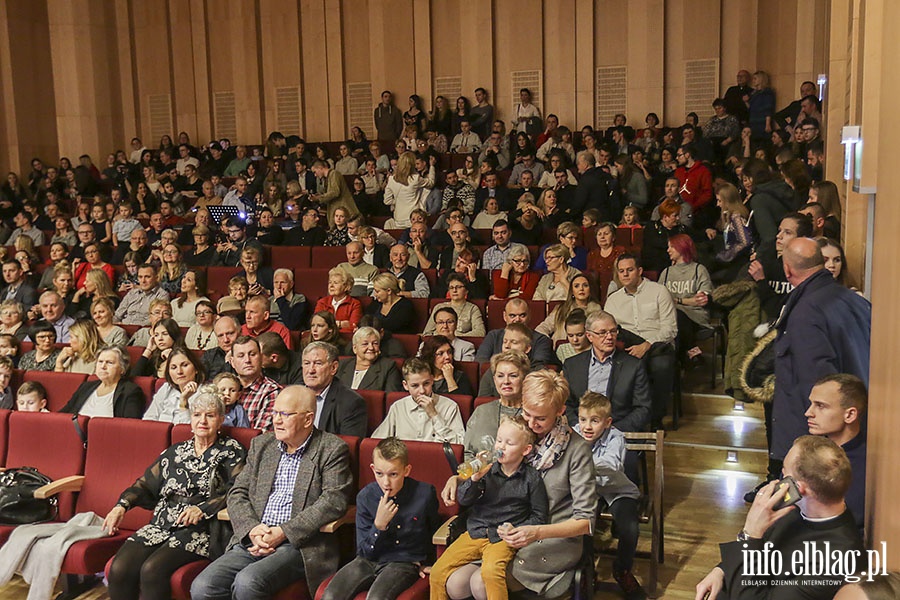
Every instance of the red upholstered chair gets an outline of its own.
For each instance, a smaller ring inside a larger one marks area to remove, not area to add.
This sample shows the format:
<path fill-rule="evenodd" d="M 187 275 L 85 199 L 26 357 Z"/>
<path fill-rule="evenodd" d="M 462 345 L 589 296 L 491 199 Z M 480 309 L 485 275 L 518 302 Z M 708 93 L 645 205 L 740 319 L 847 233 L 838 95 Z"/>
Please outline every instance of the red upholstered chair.
<path fill-rule="evenodd" d="M 214 290 L 223 295 L 229 295 L 228 284 L 230 279 L 243 270 L 237 267 L 209 267 L 207 270 L 207 284 L 209 290 Z"/>
<path fill-rule="evenodd" d="M 314 307 L 317 300 L 328 295 L 328 271 L 335 265 L 327 266 L 323 263 L 313 263 L 316 267 L 308 269 L 295 269 L 295 291 L 304 294 L 311 305 L 311 311 Z"/>
<path fill-rule="evenodd" d="M 479 363 L 472 361 L 461 361 L 455 363 L 456 367 L 460 369 L 465 374 L 471 385 L 473 390 L 477 390 L 479 386 L 480 380 Z"/>
<path fill-rule="evenodd" d="M 35 492 L 36 497 L 52 495 L 61 491 L 79 491 L 75 513 L 91 512 L 105 516 L 117 500 L 122 491 L 132 484 L 156 459 L 161 452 L 169 446 L 171 424 L 131 419 L 95 418 L 90 421 L 88 429 L 88 448 L 83 477 L 74 477 L 56 481 Z M 149 521 L 150 511 L 134 507 L 127 512 L 116 535 L 94 540 L 78 541 L 69 548 L 61 568 L 61 573 L 69 575 L 90 575 L 100 572 L 108 561 L 131 534 Z"/>
<path fill-rule="evenodd" d="M 4 466 L 6 465 L 8 433 L 8 423 L 10 415 L 12 411 L 5 409 L 0 409 L 0 466 Z"/>
<path fill-rule="evenodd" d="M 472 396 L 453 394 L 445 394 L 444 396 L 456 402 L 459 407 L 461 418 L 465 424 L 472 413 Z M 409 392 L 390 392 L 386 394 L 385 415 L 389 411 L 392 405 L 401 399 L 409 395 Z"/>
<path fill-rule="evenodd" d="M 628 248 L 633 245 L 633 239 L 632 228 L 628 227 L 620 227 L 616 229 L 616 235 L 615 244 L 621 246 Z"/>
<path fill-rule="evenodd" d="M 315 246 L 311 248 L 311 266 L 318 268 L 332 268 L 343 262 L 347 261 L 346 249 L 342 246 L 326 247 L 328 246 Z"/>
<path fill-rule="evenodd" d="M 355 391 L 364 399 L 367 409 L 367 434 L 370 435 L 384 419 L 385 415 L 385 392 L 378 390 L 368 390 L 360 389 Z"/>
<path fill-rule="evenodd" d="M 406 441 L 410 463 L 412 467 L 411 476 L 419 481 L 433 485 L 438 494 L 452 473 L 444 454 L 442 445 L 431 442 Z M 374 475 L 368 466 L 372 461 L 372 453 L 380 440 L 367 438 L 361 442 L 359 454 L 359 485 L 360 489 L 374 481 Z M 418 581 L 398 596 L 398 600 L 424 600 L 428 598 L 429 582 L 427 577 Z M 443 502 L 438 502 L 438 512 L 443 521 L 458 514 L 458 506 L 446 507 Z M 457 461 L 462 462 L 463 446 L 453 444 L 452 448 Z M 317 590 L 316 598 L 320 599 L 330 581 L 330 577 Z M 355 600 L 364 600 L 366 596 L 365 592 L 356 596 Z"/>
<path fill-rule="evenodd" d="M 5 468 L 32 467 L 54 480 L 84 473 L 85 457 L 84 445 L 73 424 L 72 415 L 56 413 L 43 414 L 39 413 L 3 411 L 0 415 L 0 430 L 8 428 L 8 433 L 3 431 L 3 444 L 8 440 L 9 446 Z M 74 515 L 75 497 L 72 492 L 65 492 L 58 496 L 59 520 L 66 521 Z M 0 544 L 5 543 L 15 526 L 0 525 Z M 78 416 L 78 422 L 83 431 L 87 430 L 89 418 Z"/>
<path fill-rule="evenodd" d="M 65 406 L 74 395 L 79 386 L 86 381 L 88 375 L 77 373 L 63 373 L 39 371 L 25 371 L 23 382 L 32 381 L 41 383 L 47 391 L 48 401 L 47 409 L 53 412 L 58 412 Z"/>
<path fill-rule="evenodd" d="M 413 357 L 417 355 L 420 342 L 419 334 L 392 334 L 392 337 L 401 343 L 408 357 Z M 423 323 L 422 329 L 424 329 L 424 325 Z"/>
<path fill-rule="evenodd" d="M 498 399 L 497 397 L 489 396 L 479 396 L 474 399 L 474 403 L 473 410 L 484 404 L 491 402 Z"/>
<path fill-rule="evenodd" d="M 140 358 L 145 350 L 145 347 L 137 346 L 130 346 L 124 347 L 128 355 L 130 364 L 130 365 L 134 366 Z"/>
<path fill-rule="evenodd" d="M 420 332 L 424 330 L 427 324 L 430 313 L 429 310 L 429 298 L 411 298 L 412 303 L 414 308 L 416 317 L 415 328 L 416 331 Z"/>
<path fill-rule="evenodd" d="M 302 246 L 271 246 L 271 265 L 273 269 L 281 268 L 298 269 L 306 269 L 311 266 L 310 257 L 310 247 Z"/>

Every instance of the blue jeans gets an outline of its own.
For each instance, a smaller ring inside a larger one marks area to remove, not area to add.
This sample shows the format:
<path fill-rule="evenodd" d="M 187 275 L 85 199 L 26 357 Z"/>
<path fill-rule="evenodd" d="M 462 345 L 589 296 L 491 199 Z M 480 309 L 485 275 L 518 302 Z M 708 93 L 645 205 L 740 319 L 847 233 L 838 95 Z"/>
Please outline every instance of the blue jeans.
<path fill-rule="evenodd" d="M 267 599 L 285 587 L 303 578 L 305 574 L 302 557 L 299 551 L 288 542 L 284 542 L 270 555 L 263 557 L 252 556 L 247 549 L 238 543 L 200 573 L 191 586 L 191 597 L 195 600 L 248 600 Z"/>
<path fill-rule="evenodd" d="M 322 600 L 351 600 L 360 592 L 368 590 L 367 600 L 394 600 L 419 579 L 418 567 L 414 564 L 396 562 L 379 564 L 358 556 L 354 560 L 341 568 L 330 582 L 324 593 Z"/>

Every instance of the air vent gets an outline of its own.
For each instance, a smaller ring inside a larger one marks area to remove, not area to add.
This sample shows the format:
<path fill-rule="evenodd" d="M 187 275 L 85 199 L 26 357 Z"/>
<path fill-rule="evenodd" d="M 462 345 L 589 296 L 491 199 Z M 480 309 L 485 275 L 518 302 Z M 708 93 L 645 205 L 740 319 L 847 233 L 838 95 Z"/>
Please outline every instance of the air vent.
<path fill-rule="evenodd" d="M 375 131 L 373 116 L 374 103 L 372 93 L 372 86 L 371 82 L 355 82 L 347 84 L 347 97 L 348 127 L 358 126 L 366 132 L 367 136 L 371 139 L 376 139 L 377 135 Z"/>
<path fill-rule="evenodd" d="M 462 96 L 462 76 L 454 76 L 452 77 L 443 77 L 435 78 L 434 82 L 435 96 L 443 96 L 447 98 L 451 107 L 455 106 L 456 97 Z"/>
<path fill-rule="evenodd" d="M 301 120 L 300 87 L 275 87 L 276 103 L 276 125 L 278 130 L 286 135 L 299 135 L 302 129 Z"/>
<path fill-rule="evenodd" d="M 718 95 L 719 84 L 718 77 L 719 70 L 717 59 L 685 60 L 685 113 L 695 112 L 699 115 L 701 124 L 714 114 L 712 107 L 712 102 Z"/>
<path fill-rule="evenodd" d="M 237 141 L 236 111 L 235 96 L 234 91 L 222 91 L 218 92 L 214 92 L 214 123 L 215 137 L 220 138 L 229 138 L 233 143 Z"/>
<path fill-rule="evenodd" d="M 164 135 L 173 135 L 174 129 L 171 98 L 171 94 L 157 94 L 148 96 L 148 103 L 150 122 L 150 139 L 156 143 Z"/>
<path fill-rule="evenodd" d="M 545 116 L 542 105 L 542 70 L 528 70 L 526 71 L 513 71 L 511 74 L 511 95 L 514 107 L 519 103 L 520 91 L 523 88 L 527 88 L 531 91 L 532 99 L 532 103 L 540 109 L 542 116 Z"/>
<path fill-rule="evenodd" d="M 603 129 L 611 125 L 616 114 L 627 114 L 627 98 L 626 94 L 627 80 L 627 67 L 623 65 L 617 66 L 605 66 L 597 68 L 596 89 L 596 127 Z"/>

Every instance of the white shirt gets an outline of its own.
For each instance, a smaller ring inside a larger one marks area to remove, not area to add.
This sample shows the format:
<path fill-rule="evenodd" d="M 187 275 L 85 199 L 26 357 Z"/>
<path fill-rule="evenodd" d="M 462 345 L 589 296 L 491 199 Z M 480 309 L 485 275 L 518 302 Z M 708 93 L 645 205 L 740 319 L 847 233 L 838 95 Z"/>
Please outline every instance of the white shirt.
<path fill-rule="evenodd" d="M 464 428 L 457 403 L 441 395 L 434 395 L 435 409 L 437 413 L 433 418 L 429 418 L 425 411 L 409 396 L 400 399 L 390 407 L 387 417 L 372 434 L 372 438 L 383 438 L 395 436 L 402 440 L 444 442 L 463 444 Z"/>
<path fill-rule="evenodd" d="M 153 400 L 143 416 L 143 420 L 151 420 L 171 423 L 175 424 L 190 423 L 190 414 L 188 410 L 181 408 L 181 391 L 166 382 L 154 395 Z"/>
<path fill-rule="evenodd" d="M 94 417 L 114 417 L 113 408 L 114 408 L 113 401 L 115 390 L 106 395 L 98 396 L 96 389 L 89 397 L 78 413 L 83 416 Z"/>
<path fill-rule="evenodd" d="M 630 295 L 625 288 L 621 288 L 609 296 L 604 310 L 613 315 L 621 327 L 643 338 L 650 343 L 662 342 L 673 343 L 677 333 L 677 321 L 675 304 L 667 287 L 643 278 L 635 293 Z"/>
<path fill-rule="evenodd" d="M 318 429 L 320 425 L 319 425 L 324 406 L 325 398 L 327 395 L 330 388 L 330 385 L 321 392 L 322 393 L 316 395 L 316 413 L 314 423 Z"/>

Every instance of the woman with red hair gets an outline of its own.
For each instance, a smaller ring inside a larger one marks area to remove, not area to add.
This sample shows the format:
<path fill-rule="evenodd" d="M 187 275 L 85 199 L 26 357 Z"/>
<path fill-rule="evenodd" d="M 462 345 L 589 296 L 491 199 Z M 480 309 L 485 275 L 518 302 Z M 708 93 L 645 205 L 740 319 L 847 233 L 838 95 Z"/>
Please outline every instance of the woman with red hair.
<path fill-rule="evenodd" d="M 696 337 L 698 330 L 709 327 L 708 301 L 713 288 L 710 276 L 705 266 L 696 262 L 697 251 L 692 239 L 687 234 L 677 234 L 669 237 L 667 251 L 672 264 L 661 272 L 658 282 L 668 289 L 676 303 L 678 331 L 676 340 L 677 350 L 683 358 L 693 359 L 702 353 L 696 345 Z"/>
<path fill-rule="evenodd" d="M 653 221 L 644 228 L 643 244 L 641 252 L 641 260 L 645 272 L 660 272 L 670 264 L 670 260 L 667 254 L 668 240 L 675 235 L 689 233 L 684 224 L 680 223 L 681 205 L 673 199 L 664 199 L 658 207 L 659 219 Z"/>

